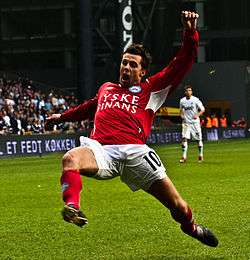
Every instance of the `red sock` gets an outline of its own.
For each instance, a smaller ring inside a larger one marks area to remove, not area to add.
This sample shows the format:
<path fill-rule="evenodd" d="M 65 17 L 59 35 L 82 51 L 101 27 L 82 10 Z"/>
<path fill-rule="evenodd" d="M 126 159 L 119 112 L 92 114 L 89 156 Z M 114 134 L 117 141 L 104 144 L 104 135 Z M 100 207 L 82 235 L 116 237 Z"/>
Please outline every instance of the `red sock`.
<path fill-rule="evenodd" d="M 66 170 L 68 171 L 64 171 L 61 177 L 61 182 L 63 199 L 66 205 L 71 204 L 76 208 L 79 209 L 80 205 L 80 193 L 82 189 L 82 182 L 80 174 L 81 173 L 77 170 Z"/>

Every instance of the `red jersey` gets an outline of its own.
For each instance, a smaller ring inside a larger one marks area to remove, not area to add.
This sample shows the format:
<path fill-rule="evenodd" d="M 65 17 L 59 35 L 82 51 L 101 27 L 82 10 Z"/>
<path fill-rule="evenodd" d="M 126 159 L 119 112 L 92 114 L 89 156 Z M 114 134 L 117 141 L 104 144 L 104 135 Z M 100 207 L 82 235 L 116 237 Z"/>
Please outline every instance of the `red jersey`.
<path fill-rule="evenodd" d="M 199 36 L 197 31 L 185 31 L 183 44 L 176 56 L 164 69 L 142 82 L 138 85 L 127 88 L 123 87 L 119 84 L 108 82 L 104 83 L 100 88 L 97 94 L 94 98 L 87 101 L 74 108 L 72 108 L 64 112 L 61 117 L 63 121 L 80 121 L 88 118 L 91 113 L 95 112 L 94 123 L 94 128 L 91 134 L 90 138 L 94 139 L 104 145 L 109 144 L 145 144 L 150 133 L 151 128 L 156 111 L 161 107 L 165 100 L 178 85 L 189 70 L 194 62 L 197 54 L 198 42 Z"/>

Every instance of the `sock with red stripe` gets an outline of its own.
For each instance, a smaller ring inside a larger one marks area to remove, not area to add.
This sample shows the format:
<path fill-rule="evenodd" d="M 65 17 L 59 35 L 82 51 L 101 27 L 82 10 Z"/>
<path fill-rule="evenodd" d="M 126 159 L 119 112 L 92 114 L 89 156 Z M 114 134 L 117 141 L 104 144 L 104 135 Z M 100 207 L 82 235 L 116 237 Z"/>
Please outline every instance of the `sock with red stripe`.
<path fill-rule="evenodd" d="M 173 219 L 181 224 L 181 229 L 186 233 L 191 233 L 195 230 L 194 219 L 193 221 L 192 211 L 190 207 L 188 207 L 188 209 L 187 213 L 185 213 L 181 212 L 178 208 L 172 209 L 170 211 L 173 218 Z"/>
<path fill-rule="evenodd" d="M 79 209 L 80 205 L 80 195 L 82 188 L 82 182 L 80 174 L 81 173 L 77 170 L 66 170 L 68 171 L 64 171 L 62 175 L 60 180 L 61 182 L 62 192 L 62 196 L 64 201 L 66 205 L 72 205 L 74 208 Z"/>

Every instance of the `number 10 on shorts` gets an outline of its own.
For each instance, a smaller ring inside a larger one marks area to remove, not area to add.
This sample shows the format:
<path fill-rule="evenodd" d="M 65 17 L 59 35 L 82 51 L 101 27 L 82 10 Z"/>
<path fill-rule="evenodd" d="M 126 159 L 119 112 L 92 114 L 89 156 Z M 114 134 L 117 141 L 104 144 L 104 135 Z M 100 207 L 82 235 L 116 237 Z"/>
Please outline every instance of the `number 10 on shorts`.
<path fill-rule="evenodd" d="M 146 160 L 153 170 L 154 171 L 158 170 L 157 169 L 157 165 L 159 167 L 161 166 L 161 162 L 160 160 L 154 151 L 149 151 L 149 153 L 143 157 Z"/>

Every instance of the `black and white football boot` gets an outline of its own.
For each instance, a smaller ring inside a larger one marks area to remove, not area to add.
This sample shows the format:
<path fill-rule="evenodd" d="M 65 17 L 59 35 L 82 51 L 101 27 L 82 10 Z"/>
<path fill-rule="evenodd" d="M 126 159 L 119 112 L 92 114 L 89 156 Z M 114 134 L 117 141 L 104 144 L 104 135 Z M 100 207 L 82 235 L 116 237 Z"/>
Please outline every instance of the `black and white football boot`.
<path fill-rule="evenodd" d="M 188 235 L 198 240 L 202 243 L 208 246 L 215 247 L 217 247 L 218 243 L 219 243 L 218 240 L 214 234 L 207 228 L 202 225 L 198 224 L 193 224 L 193 229 L 185 229 L 182 225 L 181 227 L 182 231 Z"/>
<path fill-rule="evenodd" d="M 79 210 L 75 208 L 71 205 L 65 205 L 62 211 L 62 215 L 64 220 L 68 222 L 72 223 L 80 227 L 84 226 L 82 225 L 88 224 L 88 221 L 84 213 Z"/>

